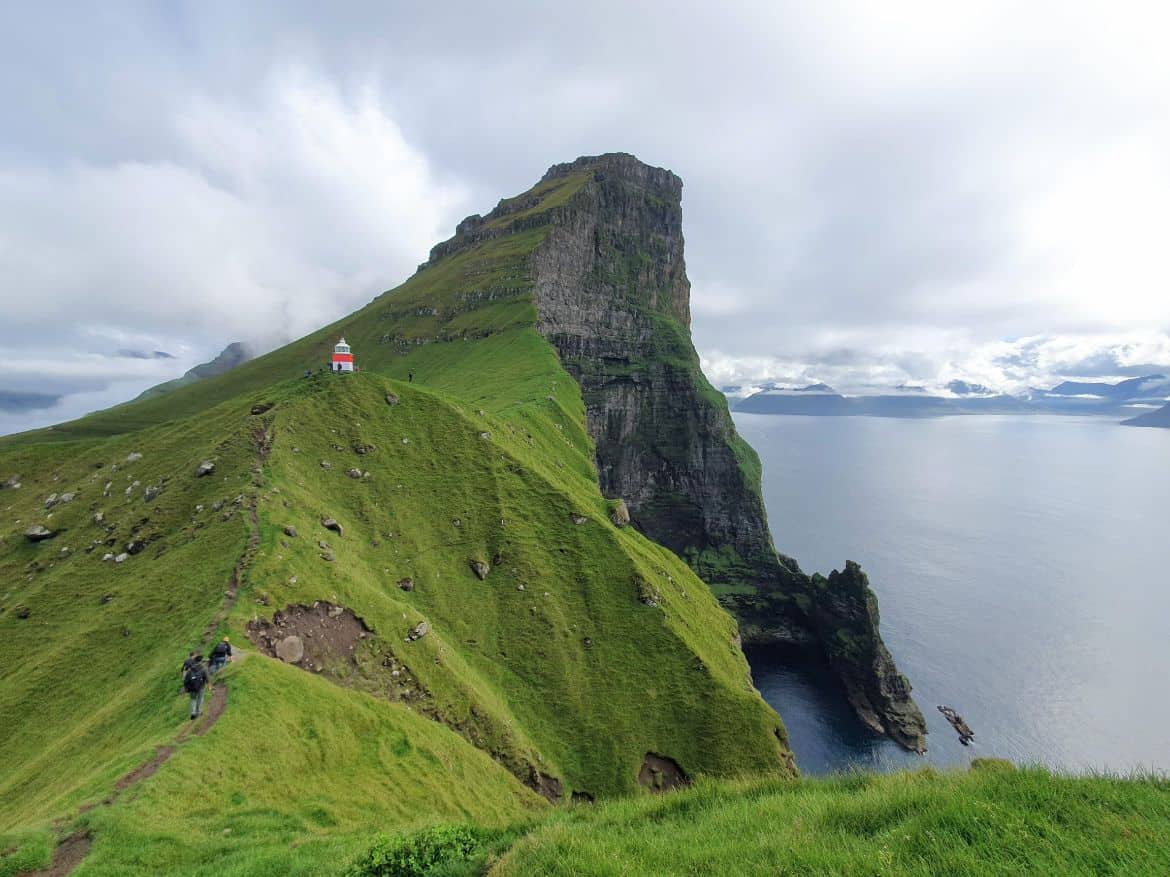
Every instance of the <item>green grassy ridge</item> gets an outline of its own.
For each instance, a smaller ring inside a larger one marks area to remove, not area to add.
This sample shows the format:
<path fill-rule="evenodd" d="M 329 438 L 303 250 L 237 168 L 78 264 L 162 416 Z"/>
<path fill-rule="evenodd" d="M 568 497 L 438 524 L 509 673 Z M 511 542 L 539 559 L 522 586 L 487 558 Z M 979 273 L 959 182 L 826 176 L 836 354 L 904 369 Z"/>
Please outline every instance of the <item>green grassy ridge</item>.
<path fill-rule="evenodd" d="M 0 768 L 0 829 L 43 844 L 44 833 L 27 832 L 106 795 L 115 780 L 173 738 L 184 718 L 175 665 L 219 608 L 227 579 L 249 536 L 244 511 L 255 493 L 262 538 L 226 629 L 239 644 L 245 621 L 288 602 L 328 599 L 350 605 L 394 642 L 417 615 L 433 622 L 433 634 L 401 650 L 453 723 L 473 712 L 487 719 L 476 742 L 490 750 L 512 750 L 566 780 L 566 788 L 604 794 L 630 790 L 644 751 L 663 751 L 698 773 L 783 768 L 779 720 L 749 687 L 746 663 L 730 642 L 732 623 L 681 561 L 637 533 L 612 527 L 594 478 L 579 392 L 538 336 L 505 333 L 469 346 L 470 355 L 503 354 L 523 378 L 485 368 L 470 372 L 478 408 L 444 392 L 364 374 L 289 380 L 189 417 L 120 437 L 0 447 L 0 471 L 21 472 L 25 486 L 0 494 L 6 516 L 0 563 L 8 581 L 26 580 L 3 595 L 0 631 L 4 730 L 19 743 Z M 166 785 L 193 749 L 229 764 L 211 785 L 229 798 L 268 782 L 270 769 L 294 770 L 317 788 L 321 826 L 298 818 L 277 797 L 221 841 L 209 816 L 179 847 L 237 873 L 289 873 L 291 860 L 324 862 L 361 844 L 375 825 L 403 826 L 402 815 L 366 787 L 340 787 L 289 759 L 263 758 L 221 736 L 218 725 L 207 738 L 187 743 L 157 774 L 110 808 L 97 808 L 82 819 L 98 839 L 85 867 L 97 873 L 152 873 L 145 863 L 177 840 L 178 822 L 143 835 L 150 814 L 133 809 L 140 794 Z M 441 724 L 419 718 L 411 745 L 445 746 L 461 771 L 485 759 L 492 769 L 460 804 L 440 807 L 443 770 L 423 782 L 370 760 L 360 770 L 381 778 L 383 798 L 399 794 L 403 784 L 418 784 L 411 825 L 465 817 L 480 822 L 530 812 L 532 797 L 504 769 Z M 100 560 L 104 544 L 85 555 L 85 539 L 108 538 L 91 520 L 97 510 L 116 526 L 114 552 L 136 531 L 155 538 L 144 552 L 117 566 Z M 254 666 L 273 664 L 303 685 L 325 686 L 335 714 L 370 697 L 256 657 L 232 671 L 247 680 Z M 234 688 L 225 723 L 290 681 L 262 673 L 252 687 Z M 383 531 L 412 534 L 399 547 L 419 583 L 413 595 L 400 592 Z M 473 577 L 466 560 L 505 546 L 504 559 L 482 583 Z M 32 546 L 19 535 L 32 519 L 64 528 L 56 539 Z M 43 496 L 80 487 L 78 497 L 46 518 Z M 264 424 L 272 441 L 269 457 L 256 472 L 255 431 Z M 161 792 L 149 810 L 172 813 L 188 804 Z M 347 526 L 342 540 L 319 527 L 326 512 Z M 338 558 L 328 565 L 317 556 L 316 539 L 328 539 Z M 207 457 L 217 462 L 215 475 L 196 480 L 193 468 Z M 438 572 L 458 590 L 431 590 L 428 574 Z M 370 480 L 354 481 L 344 474 L 350 464 L 371 470 Z M 149 507 L 142 500 L 142 488 L 158 483 L 164 490 Z M 376 709 L 413 717 L 409 705 L 382 702 Z M 283 547 L 282 527 L 290 522 L 303 534 Z M 275 403 L 261 418 L 247 413 L 257 399 Z M 593 624 L 594 650 L 582 650 L 584 623 Z M 492 532 L 500 518 L 514 522 L 506 540 Z M 604 667 L 635 665 L 630 677 L 613 677 Z M 352 452 L 357 439 L 378 446 L 367 456 Z M 366 730 L 338 724 L 339 741 Z M 296 833 L 306 842 L 295 854 L 284 849 Z M 65 560 L 55 558 L 65 541 L 76 550 Z M 595 750 L 581 752 L 580 739 L 599 740 Z M 31 608 L 30 619 L 14 617 L 17 604 Z M 647 592 L 658 599 L 657 609 L 638 601 Z M 227 521 L 210 506 L 226 499 Z M 127 499 L 122 490 L 133 479 L 142 482 Z M 456 544 L 451 518 L 462 515 Z M 455 387 L 455 369 L 441 373 Z"/>
<path fill-rule="evenodd" d="M 548 466 L 533 435 L 538 417 L 514 407 L 504 416 L 472 414 L 434 393 L 363 374 L 305 382 L 304 398 L 274 408 L 272 455 L 267 469 L 281 502 L 260 502 L 264 550 L 252 574 L 271 606 L 331 600 L 353 608 L 433 695 L 427 706 L 512 763 L 527 762 L 566 781 L 567 788 L 597 795 L 631 791 L 645 751 L 668 753 L 694 772 L 724 773 L 781 767 L 783 727 L 751 687 L 745 660 L 732 644 L 734 625 L 684 563 L 633 531 L 612 527 L 595 483 L 573 467 Z M 400 639 L 422 618 L 433 626 L 427 638 L 406 646 Z M 343 539 L 325 532 L 318 523 L 324 514 L 338 519 L 347 530 Z M 478 580 L 469 567 L 472 558 L 495 563 L 486 583 Z M 317 538 L 325 538 L 337 557 L 332 564 L 320 560 Z M 556 420 L 562 408 L 542 399 L 531 404 Z M 415 580 L 415 591 L 404 594 L 394 584 L 407 575 Z M 280 537 L 281 528 L 291 522 L 301 535 L 295 540 Z M 344 474 L 351 464 L 371 473 L 357 481 Z M 361 456 L 350 449 L 373 440 L 378 449 Z M 402 401 L 391 408 L 382 398 L 391 387 Z M 660 605 L 645 606 L 640 586 Z M 586 455 L 567 438 L 569 454 Z M 592 747 L 579 747 L 580 739 L 596 739 Z"/>
<path fill-rule="evenodd" d="M 1009 875 L 1022 874 L 1113 875 L 1162 875 L 1170 872 L 1170 782 L 1155 778 L 1061 777 L 1040 769 L 1019 770 L 993 763 L 965 772 L 902 772 L 884 775 L 847 774 L 832 778 L 791 781 L 700 782 L 695 788 L 656 799 L 628 799 L 551 815 L 486 872 L 492 877 L 535 874 L 586 877 L 692 874 L 749 875 Z"/>

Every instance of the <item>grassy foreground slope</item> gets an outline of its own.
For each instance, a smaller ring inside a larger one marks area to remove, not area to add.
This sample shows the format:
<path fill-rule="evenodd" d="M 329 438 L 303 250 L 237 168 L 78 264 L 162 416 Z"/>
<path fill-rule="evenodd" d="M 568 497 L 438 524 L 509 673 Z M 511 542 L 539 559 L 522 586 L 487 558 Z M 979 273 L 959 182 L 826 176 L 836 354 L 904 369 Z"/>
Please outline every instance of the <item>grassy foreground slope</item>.
<path fill-rule="evenodd" d="M 661 875 L 916 875 L 1162 875 L 1170 873 L 1170 781 L 1059 777 L 1042 770 L 1015 770 L 995 763 L 979 767 L 968 773 L 927 771 L 881 775 L 858 774 L 818 780 L 727 783 L 707 782 L 664 799 L 611 802 L 596 808 L 556 814 L 514 846 L 488 873 L 493 877 L 541 874 L 547 877 L 657 877 Z"/>

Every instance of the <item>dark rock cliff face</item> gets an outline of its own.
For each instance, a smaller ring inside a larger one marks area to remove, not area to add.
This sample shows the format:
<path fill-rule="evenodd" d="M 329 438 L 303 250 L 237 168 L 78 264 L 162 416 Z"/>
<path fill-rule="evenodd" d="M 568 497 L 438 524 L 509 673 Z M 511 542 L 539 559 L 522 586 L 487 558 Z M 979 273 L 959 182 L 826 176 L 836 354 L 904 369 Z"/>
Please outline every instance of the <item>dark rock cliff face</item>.
<path fill-rule="evenodd" d="M 795 561 L 774 550 L 760 488 L 760 464 L 754 451 L 737 434 L 724 397 L 706 382 L 690 338 L 689 284 L 684 263 L 681 201 L 682 181 L 669 170 L 651 167 L 626 154 L 610 154 L 553 166 L 531 192 L 502 202 L 487 216 L 472 215 L 459 223 L 456 236 L 434 247 L 428 265 L 494 238 L 542 227 L 549 232 L 528 258 L 538 329 L 555 347 L 565 368 L 580 383 L 603 493 L 626 501 L 633 526 L 685 558 L 738 618 L 744 643 L 783 642 L 822 652 L 837 673 L 862 720 L 914 750 L 925 748 L 925 722 L 879 636 L 876 600 L 861 569 L 854 564 L 828 578 L 806 575 Z"/>

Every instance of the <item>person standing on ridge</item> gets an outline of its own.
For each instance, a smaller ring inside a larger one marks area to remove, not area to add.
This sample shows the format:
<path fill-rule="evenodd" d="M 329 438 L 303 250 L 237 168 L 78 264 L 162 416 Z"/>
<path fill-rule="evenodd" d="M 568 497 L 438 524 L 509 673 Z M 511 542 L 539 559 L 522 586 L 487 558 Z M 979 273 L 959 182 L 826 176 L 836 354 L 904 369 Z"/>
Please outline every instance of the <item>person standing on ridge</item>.
<path fill-rule="evenodd" d="M 189 658 L 190 665 L 185 671 L 183 679 L 184 690 L 190 695 L 191 710 L 190 719 L 194 720 L 201 715 L 206 685 L 208 680 L 206 668 L 204 668 L 201 655 L 195 655 L 193 661 Z"/>
<path fill-rule="evenodd" d="M 231 647 L 229 637 L 225 636 L 222 640 L 214 646 L 210 654 L 209 667 L 209 672 L 213 676 L 223 669 L 223 668 L 229 660 L 233 660 Z"/>
<path fill-rule="evenodd" d="M 413 381 L 413 371 L 409 371 L 408 374 L 408 383 L 412 383 Z"/>

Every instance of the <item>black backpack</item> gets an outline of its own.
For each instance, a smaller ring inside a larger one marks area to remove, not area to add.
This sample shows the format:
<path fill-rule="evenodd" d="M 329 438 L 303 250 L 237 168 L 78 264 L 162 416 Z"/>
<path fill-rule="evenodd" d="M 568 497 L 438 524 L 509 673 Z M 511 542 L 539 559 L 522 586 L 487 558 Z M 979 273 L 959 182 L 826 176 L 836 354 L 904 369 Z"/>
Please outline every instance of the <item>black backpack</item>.
<path fill-rule="evenodd" d="M 197 693 L 204 687 L 206 680 L 205 672 L 201 664 L 196 664 L 187 670 L 183 682 L 186 691 L 193 694 Z"/>
<path fill-rule="evenodd" d="M 212 658 L 222 658 L 227 656 L 229 646 L 225 643 L 221 642 L 221 643 L 216 644 L 211 653 Z"/>

